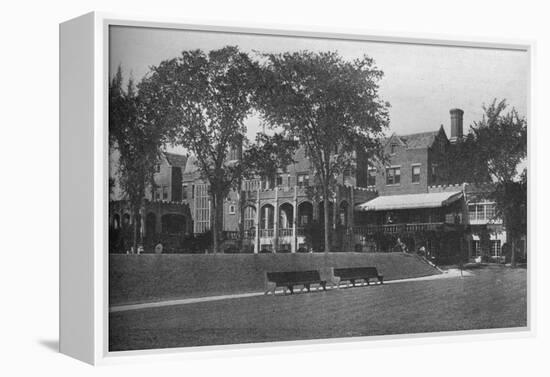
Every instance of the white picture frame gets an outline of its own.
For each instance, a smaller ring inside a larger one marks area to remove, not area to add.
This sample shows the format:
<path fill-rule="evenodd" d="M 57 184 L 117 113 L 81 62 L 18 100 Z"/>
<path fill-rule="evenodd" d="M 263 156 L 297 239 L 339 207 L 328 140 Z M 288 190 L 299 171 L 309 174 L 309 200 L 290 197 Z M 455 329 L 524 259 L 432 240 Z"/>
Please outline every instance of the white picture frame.
<path fill-rule="evenodd" d="M 107 256 L 108 172 L 108 134 L 107 130 L 108 76 L 108 30 L 110 25 L 116 25 L 276 35 L 434 45 L 520 50 L 529 53 L 531 65 L 535 46 L 533 41 L 517 40 L 499 40 L 480 38 L 440 37 L 432 35 L 372 32 L 363 30 L 327 29 L 265 25 L 207 22 L 199 24 L 168 18 L 148 18 L 125 15 L 92 12 L 60 24 L 60 352 L 91 364 L 106 364 L 151 359 L 155 360 L 210 357 L 231 354 L 262 354 L 275 351 L 280 353 L 316 349 L 343 349 L 357 346 L 358 342 L 364 347 L 375 347 L 386 344 L 456 340 L 452 335 L 463 334 L 463 339 L 522 337 L 534 335 L 531 296 L 534 269 L 528 269 L 528 316 L 526 329 L 504 329 L 412 335 L 384 336 L 239 345 L 198 347 L 116 352 L 108 352 L 108 260 Z M 529 97 L 527 119 L 531 128 L 532 101 Z M 529 247 L 528 256 L 531 266 L 535 259 Z M 533 78 L 530 71 L 529 78 L 531 94 Z"/>

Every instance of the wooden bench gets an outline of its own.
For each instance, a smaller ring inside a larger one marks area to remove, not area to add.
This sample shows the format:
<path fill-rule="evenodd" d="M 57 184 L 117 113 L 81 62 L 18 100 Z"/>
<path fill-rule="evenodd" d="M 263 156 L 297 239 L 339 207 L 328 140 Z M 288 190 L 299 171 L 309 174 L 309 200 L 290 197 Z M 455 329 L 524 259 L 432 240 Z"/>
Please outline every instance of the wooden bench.
<path fill-rule="evenodd" d="M 375 267 L 351 267 L 347 268 L 334 268 L 334 275 L 340 278 L 340 282 L 343 281 L 347 281 L 351 282 L 354 287 L 357 280 L 364 280 L 370 286 L 370 278 L 377 278 L 380 284 L 383 284 L 383 275 L 380 275 Z"/>
<path fill-rule="evenodd" d="M 266 289 L 265 294 L 271 293 L 275 294 L 275 289 L 278 287 L 283 287 L 285 295 L 287 288 L 292 295 L 294 292 L 294 286 L 301 285 L 310 293 L 312 284 L 320 284 L 324 291 L 326 288 L 326 281 L 321 279 L 319 271 L 313 270 L 308 271 L 298 271 L 276 272 L 266 272 Z"/>

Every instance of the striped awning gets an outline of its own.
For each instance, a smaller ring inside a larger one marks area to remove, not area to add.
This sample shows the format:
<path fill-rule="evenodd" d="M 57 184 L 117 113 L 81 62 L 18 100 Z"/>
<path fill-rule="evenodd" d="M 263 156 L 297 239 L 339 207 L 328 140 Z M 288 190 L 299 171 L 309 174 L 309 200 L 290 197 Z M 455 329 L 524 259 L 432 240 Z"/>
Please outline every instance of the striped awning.
<path fill-rule="evenodd" d="M 462 191 L 450 192 L 428 193 L 416 194 L 400 195 L 380 196 L 369 201 L 358 205 L 354 208 L 359 211 L 381 211 L 405 209 L 436 208 L 446 206 L 462 197 Z"/>

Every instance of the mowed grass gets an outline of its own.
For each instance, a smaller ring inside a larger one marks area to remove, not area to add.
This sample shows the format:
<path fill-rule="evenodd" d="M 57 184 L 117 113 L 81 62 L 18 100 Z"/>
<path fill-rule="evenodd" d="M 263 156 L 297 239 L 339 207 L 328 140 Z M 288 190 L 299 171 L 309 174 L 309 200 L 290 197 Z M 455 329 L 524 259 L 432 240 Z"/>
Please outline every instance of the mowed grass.
<path fill-rule="evenodd" d="M 114 313 L 110 313 L 109 334 L 110 351 L 226 344 L 332 338 L 359 336 L 516 327 L 527 326 L 527 303 L 526 270 L 501 267 L 489 267 L 473 271 L 473 275 L 467 277 L 408 282 L 281 296 L 262 296 Z"/>
<path fill-rule="evenodd" d="M 110 305 L 157 301 L 167 299 L 197 297 L 250 292 L 264 291 L 266 271 L 278 271 L 324 269 L 331 267 L 375 266 L 386 280 L 390 280 L 439 274 L 437 270 L 420 260 L 417 256 L 400 253 L 333 253 L 297 254 L 233 254 L 187 255 L 182 254 L 146 255 L 109 255 L 109 300 Z"/>

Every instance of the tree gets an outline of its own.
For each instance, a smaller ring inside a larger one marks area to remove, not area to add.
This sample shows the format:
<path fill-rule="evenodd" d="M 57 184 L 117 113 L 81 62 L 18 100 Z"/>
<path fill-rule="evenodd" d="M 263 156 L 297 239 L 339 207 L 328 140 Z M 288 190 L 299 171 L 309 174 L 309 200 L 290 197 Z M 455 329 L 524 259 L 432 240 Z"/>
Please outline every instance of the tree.
<path fill-rule="evenodd" d="M 496 215 L 502 218 L 506 227 L 507 239 L 512 244 L 511 251 L 511 263 L 515 267 L 515 242 L 517 238 L 526 232 L 527 176 L 526 169 L 522 175 L 518 174 L 518 167 L 524 162 L 527 155 L 527 121 L 513 108 L 506 113 L 507 105 L 505 100 L 497 101 L 496 99 L 488 106 L 483 106 L 484 114 L 481 120 L 473 123 L 470 134 L 462 144 L 464 151 L 461 164 L 469 170 L 471 179 L 474 183 L 492 181 L 493 190 L 486 195 L 495 201 Z"/>
<path fill-rule="evenodd" d="M 164 130 L 158 128 L 144 120 L 142 116 L 142 103 L 131 78 L 129 81 L 125 91 L 123 87 L 122 68 L 119 66 L 116 74 L 110 82 L 109 91 L 109 135 L 110 147 L 117 149 L 119 153 L 118 170 L 118 180 L 121 188 L 128 199 L 133 217 L 133 248 L 137 250 L 140 234 L 141 218 L 140 213 L 144 204 L 146 187 L 148 183 L 153 180 L 154 168 L 158 161 L 160 150 L 164 142 Z"/>
<path fill-rule="evenodd" d="M 260 86 L 258 85 L 255 98 L 257 106 L 263 118 L 270 127 L 276 128 L 280 127 L 288 137 L 298 140 L 305 148 L 307 156 L 313 165 L 324 203 L 325 252 L 329 252 L 329 203 L 336 178 L 347 169 L 352 169 L 357 150 L 365 151 L 368 156 L 376 155 L 380 149 L 380 139 L 388 123 L 388 110 L 389 104 L 380 100 L 378 92 L 378 84 L 384 73 L 376 67 L 373 60 L 367 56 L 348 62 L 335 52 L 302 52 L 263 55 Z"/>
<path fill-rule="evenodd" d="M 243 165 L 238 161 L 228 161 L 228 151 L 244 139 L 246 128 L 243 121 L 250 115 L 252 107 L 252 90 L 257 67 L 245 53 L 239 51 L 237 47 L 229 46 L 206 53 L 200 50 L 185 51 L 177 58 L 161 62 L 158 66 L 152 67 L 150 75 L 142 82 L 140 89 L 146 87 L 146 118 L 151 122 L 169 130 L 168 134 L 172 144 L 183 146 L 197 158 L 196 164 L 203 180 L 208 183 L 212 200 L 211 225 L 214 252 L 218 252 L 223 215 L 223 201 L 234 184 L 243 175 Z"/>

